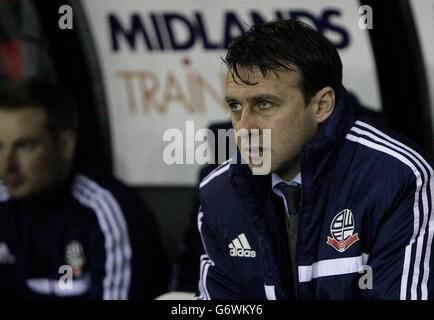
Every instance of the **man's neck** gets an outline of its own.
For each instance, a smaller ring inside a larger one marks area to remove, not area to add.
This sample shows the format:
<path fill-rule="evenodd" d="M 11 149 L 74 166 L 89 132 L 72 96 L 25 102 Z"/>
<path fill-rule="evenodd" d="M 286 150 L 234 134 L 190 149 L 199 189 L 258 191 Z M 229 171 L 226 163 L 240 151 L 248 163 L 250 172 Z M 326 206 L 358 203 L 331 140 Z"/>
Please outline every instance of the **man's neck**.
<path fill-rule="evenodd" d="M 295 161 L 290 165 L 284 169 L 280 171 L 277 171 L 275 172 L 282 180 L 287 181 L 292 181 L 301 170 L 300 167 L 300 162 L 298 158 L 296 161 Z"/>

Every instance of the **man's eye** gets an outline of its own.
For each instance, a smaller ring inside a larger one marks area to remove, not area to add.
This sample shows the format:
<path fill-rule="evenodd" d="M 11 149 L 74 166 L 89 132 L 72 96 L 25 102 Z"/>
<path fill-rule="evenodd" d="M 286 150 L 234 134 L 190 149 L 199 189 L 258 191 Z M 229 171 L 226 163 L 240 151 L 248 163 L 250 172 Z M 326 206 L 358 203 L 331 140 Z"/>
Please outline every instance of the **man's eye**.
<path fill-rule="evenodd" d="M 28 152 L 33 151 L 36 145 L 34 142 L 22 142 L 24 143 L 20 143 L 17 147 L 21 150 Z"/>
<path fill-rule="evenodd" d="M 229 105 L 232 111 L 235 112 L 240 111 L 242 107 L 241 104 L 237 103 L 230 103 Z"/>
<path fill-rule="evenodd" d="M 259 100 L 258 105 L 261 109 L 268 109 L 273 105 L 270 102 L 266 101 L 260 101 Z"/>

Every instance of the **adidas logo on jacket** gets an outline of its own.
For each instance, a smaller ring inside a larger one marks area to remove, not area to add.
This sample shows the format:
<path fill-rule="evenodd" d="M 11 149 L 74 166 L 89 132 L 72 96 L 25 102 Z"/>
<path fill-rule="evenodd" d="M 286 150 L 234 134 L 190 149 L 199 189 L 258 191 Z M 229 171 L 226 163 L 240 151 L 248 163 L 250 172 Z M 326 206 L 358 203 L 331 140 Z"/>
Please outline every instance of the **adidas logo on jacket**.
<path fill-rule="evenodd" d="M 243 233 L 239 235 L 229 244 L 230 251 L 230 255 L 233 257 L 238 257 L 255 258 L 256 256 L 256 251 L 252 250 L 251 249 L 250 245 L 244 233 Z"/>

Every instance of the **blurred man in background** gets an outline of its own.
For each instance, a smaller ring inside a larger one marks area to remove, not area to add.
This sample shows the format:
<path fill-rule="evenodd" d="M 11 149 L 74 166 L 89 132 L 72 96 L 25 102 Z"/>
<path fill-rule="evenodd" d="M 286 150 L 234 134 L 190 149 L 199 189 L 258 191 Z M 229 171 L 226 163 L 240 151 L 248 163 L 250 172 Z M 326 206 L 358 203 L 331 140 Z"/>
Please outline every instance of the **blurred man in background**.
<path fill-rule="evenodd" d="M 168 266 L 160 240 L 156 221 L 143 202 L 125 186 L 110 176 L 97 170 L 77 165 L 75 154 L 79 119 L 74 104 L 65 92 L 55 84 L 41 79 L 33 78 L 17 83 L 0 94 L 0 297 L 21 299 L 47 299 L 68 298 L 101 299 L 151 299 L 165 291 L 168 279 Z"/>

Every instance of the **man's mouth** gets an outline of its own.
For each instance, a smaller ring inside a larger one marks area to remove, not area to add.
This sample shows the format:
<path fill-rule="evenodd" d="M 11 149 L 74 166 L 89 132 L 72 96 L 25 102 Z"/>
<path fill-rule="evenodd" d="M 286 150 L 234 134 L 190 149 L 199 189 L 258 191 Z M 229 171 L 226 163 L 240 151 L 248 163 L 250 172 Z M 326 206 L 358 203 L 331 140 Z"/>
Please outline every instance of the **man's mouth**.
<path fill-rule="evenodd" d="M 24 182 L 24 178 L 23 177 L 13 176 L 14 177 L 8 176 L 10 177 L 6 177 L 3 179 L 3 183 L 7 186 L 5 187 L 11 188 L 15 188 L 19 186 Z"/>
<path fill-rule="evenodd" d="M 254 158 L 263 157 L 264 152 L 264 148 L 262 147 L 250 147 L 252 148 L 247 148 L 243 149 L 243 153 L 250 158 Z"/>

